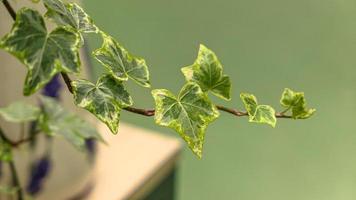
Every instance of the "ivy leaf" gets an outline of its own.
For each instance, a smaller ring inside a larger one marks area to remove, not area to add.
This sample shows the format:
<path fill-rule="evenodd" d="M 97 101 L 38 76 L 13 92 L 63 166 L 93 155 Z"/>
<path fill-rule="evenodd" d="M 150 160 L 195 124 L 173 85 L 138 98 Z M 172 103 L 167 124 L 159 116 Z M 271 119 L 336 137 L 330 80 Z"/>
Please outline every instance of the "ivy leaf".
<path fill-rule="evenodd" d="M 163 89 L 157 89 L 152 91 L 152 94 L 155 100 L 156 107 L 155 118 L 156 123 L 162 126 L 170 127 L 179 133 L 180 136 L 185 140 L 192 151 L 200 158 L 202 157 L 202 151 L 205 134 L 205 130 L 209 124 L 217 118 L 219 114 L 215 106 L 210 101 L 206 95 L 196 83 L 187 83 L 181 90 L 177 97 L 167 90 Z"/>
<path fill-rule="evenodd" d="M 85 139 L 92 138 L 102 141 L 104 141 L 99 134 L 93 126 L 87 122 L 83 120 L 76 115 L 65 110 L 55 99 L 47 97 L 41 97 L 41 101 L 43 105 L 43 115 L 40 120 L 40 126 L 42 130 L 46 133 L 50 135 L 62 135 L 65 139 L 76 147 L 80 149 L 85 149 Z"/>
<path fill-rule="evenodd" d="M 259 123 L 263 123 L 271 125 L 273 127 L 275 127 L 277 121 L 275 115 L 275 111 L 271 106 L 265 105 L 259 105 L 256 107 L 256 111 L 255 114 L 248 120 L 251 122 Z"/>
<path fill-rule="evenodd" d="M 240 97 L 244 104 L 249 116 L 253 116 L 256 112 L 256 109 L 258 105 L 256 97 L 254 95 L 246 93 L 242 93 L 241 92 Z"/>
<path fill-rule="evenodd" d="M 68 72 L 80 72 L 80 62 L 78 52 L 80 41 L 78 34 L 68 29 L 61 27 L 57 28 L 48 34 L 44 21 L 41 15 L 37 11 L 26 8 L 22 8 L 17 14 L 16 20 L 10 33 L 4 36 L 0 42 L 0 47 L 17 57 L 19 60 L 27 66 L 28 72 L 25 80 L 24 95 L 30 95 L 34 93 L 51 80 L 54 75 L 61 71 Z"/>
<path fill-rule="evenodd" d="M 223 68 L 215 53 L 203 45 L 200 45 L 198 56 L 193 65 L 185 67 L 181 69 L 187 81 L 195 82 L 201 87 L 204 92 L 211 91 L 215 95 L 226 100 L 231 100 L 231 84 L 230 79 L 227 75 L 223 75 Z"/>
<path fill-rule="evenodd" d="M 125 49 L 113 38 L 102 33 L 103 43 L 102 47 L 94 51 L 93 54 L 98 61 L 105 66 L 107 70 L 117 79 L 121 81 L 127 81 L 129 77 L 140 85 L 144 87 L 150 87 L 149 77 L 149 73 L 148 68 L 144 59 L 133 56 Z"/>
<path fill-rule="evenodd" d="M 55 22 L 60 26 L 64 26 L 68 25 L 75 29 L 76 30 L 81 33 L 97 33 L 100 31 L 99 30 L 95 25 L 91 17 L 78 5 L 74 3 L 63 3 L 62 1 L 58 0 L 43 0 L 44 5 L 47 9 L 45 16 L 51 19 Z"/>
<path fill-rule="evenodd" d="M 242 93 L 241 92 L 240 97 L 244 104 L 247 112 L 249 116 L 249 122 L 259 123 L 263 123 L 271 125 L 273 127 L 275 127 L 277 120 L 275 115 L 275 111 L 271 106 L 267 105 L 259 105 L 255 96 L 251 94 L 246 93 Z"/>
<path fill-rule="evenodd" d="M 287 87 L 284 91 L 280 100 L 281 105 L 287 109 L 287 110 L 291 109 L 292 111 L 292 117 L 295 119 L 306 119 L 312 116 L 316 110 L 317 109 L 307 109 L 306 106 L 306 101 L 303 92 L 295 92 L 288 88 Z"/>
<path fill-rule="evenodd" d="M 38 107 L 22 102 L 16 102 L 11 104 L 6 107 L 0 108 L 0 115 L 6 120 L 10 122 L 17 122 L 15 123 L 31 121 L 38 119 L 38 118 L 40 114 L 40 110 Z"/>
<path fill-rule="evenodd" d="M 77 80 L 72 83 L 74 91 L 75 104 L 80 107 L 84 108 L 96 116 L 100 120 L 106 124 L 110 129 L 112 133 L 116 134 L 118 130 L 119 125 L 120 113 L 122 107 L 126 107 L 131 106 L 133 102 L 131 97 L 124 87 L 121 81 L 119 81 L 110 75 L 104 75 L 94 84 L 86 80 Z"/>

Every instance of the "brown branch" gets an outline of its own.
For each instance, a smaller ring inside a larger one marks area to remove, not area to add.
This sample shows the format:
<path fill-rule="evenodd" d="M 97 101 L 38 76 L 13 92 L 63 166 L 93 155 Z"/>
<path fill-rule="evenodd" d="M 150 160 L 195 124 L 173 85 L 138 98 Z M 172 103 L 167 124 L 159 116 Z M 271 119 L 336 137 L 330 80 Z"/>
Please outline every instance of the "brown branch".
<path fill-rule="evenodd" d="M 155 110 L 153 109 L 145 109 L 129 107 L 123 108 L 123 109 L 129 112 L 146 116 L 150 117 L 155 115 Z M 229 108 L 220 105 L 216 105 L 216 107 L 218 110 L 226 112 L 238 117 L 240 117 L 249 116 L 247 112 Z M 276 118 L 292 118 L 292 117 L 283 113 L 280 112 L 275 114 Z"/>
<path fill-rule="evenodd" d="M 73 94 L 73 89 L 72 84 L 71 86 L 72 81 L 68 75 L 67 73 L 63 72 L 61 72 L 62 77 L 69 91 L 69 92 Z"/>
<path fill-rule="evenodd" d="M 224 106 L 216 105 L 216 108 L 219 110 L 232 114 L 236 116 L 240 116 L 238 117 L 244 116 L 248 116 L 248 113 L 246 112 L 238 111 L 238 110 L 225 107 Z"/>
<path fill-rule="evenodd" d="M 3 0 L 2 2 L 5 7 L 12 18 L 14 20 L 16 20 L 16 13 L 7 0 Z"/>
<path fill-rule="evenodd" d="M 155 114 L 155 110 L 153 109 L 144 109 L 129 107 L 125 107 L 127 108 L 122 108 L 125 110 L 133 113 L 142 115 L 147 116 L 154 116 Z"/>

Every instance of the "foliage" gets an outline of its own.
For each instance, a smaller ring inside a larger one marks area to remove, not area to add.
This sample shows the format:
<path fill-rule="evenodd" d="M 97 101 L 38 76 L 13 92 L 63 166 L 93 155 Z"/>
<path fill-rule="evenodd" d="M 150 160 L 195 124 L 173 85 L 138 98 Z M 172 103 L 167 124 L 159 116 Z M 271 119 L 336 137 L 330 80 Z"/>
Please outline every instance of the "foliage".
<path fill-rule="evenodd" d="M 27 67 L 28 72 L 26 77 L 23 91 L 24 95 L 32 95 L 42 88 L 56 76 L 70 74 L 76 77 L 81 70 L 80 64 L 79 51 L 84 42 L 85 34 L 98 34 L 103 40 L 102 46 L 94 51 L 93 55 L 103 66 L 106 71 L 95 83 L 79 78 L 73 81 L 69 80 L 68 87 L 73 94 L 76 105 L 89 111 L 108 126 L 112 133 L 117 134 L 120 118 L 120 113 L 123 109 L 128 110 L 134 103 L 124 83 L 130 79 L 144 87 L 151 88 L 148 67 L 144 59 L 134 56 L 129 52 L 111 36 L 98 28 L 90 17 L 81 7 L 74 3 L 66 3 L 59 0 L 43 0 L 43 4 L 47 10 L 44 15 L 30 8 L 23 8 L 18 11 L 11 31 L 0 39 L 0 47 L 16 57 Z M 232 85 L 229 76 L 223 73 L 223 67 L 216 54 L 204 45 L 200 45 L 198 55 L 194 63 L 181 69 L 186 81 L 178 96 L 173 95 L 168 89 L 155 89 L 151 91 L 156 104 L 155 113 L 155 120 L 158 125 L 169 127 L 177 131 L 196 155 L 201 158 L 204 141 L 205 131 L 209 123 L 219 117 L 218 106 L 211 101 L 208 92 L 227 101 L 231 100 Z M 82 148 L 87 138 L 101 139 L 98 133 L 87 123 L 63 109 L 51 98 L 41 98 L 42 108 L 19 103 L 0 109 L 0 115 L 9 121 L 15 122 L 38 121 L 41 131 L 49 135 L 61 135 L 78 148 Z M 278 117 L 298 119 L 307 119 L 314 113 L 316 109 L 307 109 L 304 93 L 285 89 L 280 102 L 285 110 L 279 114 L 271 105 L 260 105 L 254 95 L 242 92 L 240 96 L 247 112 L 228 111 L 238 116 L 248 116 L 250 122 L 268 124 L 275 128 Z M 54 22 L 58 25 L 53 31 L 47 31 L 45 18 Z M 288 111 L 292 112 L 290 116 L 286 115 Z"/>
<path fill-rule="evenodd" d="M 26 96 L 32 95 L 42 89 L 42 94 L 49 97 L 40 97 L 40 106 L 35 106 L 20 102 L 16 102 L 0 109 L 0 116 L 9 122 L 30 124 L 30 137 L 16 142 L 11 141 L 0 127 L 0 162 L 8 162 L 12 168 L 12 173 L 14 180 L 14 188 L 0 187 L 0 192 L 11 194 L 18 193 L 18 197 L 22 200 L 22 190 L 16 182 L 16 173 L 13 163 L 13 149 L 29 140 L 33 146 L 37 134 L 41 133 L 50 138 L 54 136 L 61 136 L 74 146 L 81 150 L 86 148 L 90 151 L 94 151 L 93 140 L 104 142 L 98 132 L 87 122 L 81 119 L 76 115 L 67 111 L 58 103 L 60 83 L 59 76 L 63 77 L 70 93 L 73 93 L 74 104 L 87 110 L 108 126 L 113 134 L 118 134 L 121 110 L 125 110 L 148 116 L 155 116 L 155 121 L 158 125 L 171 128 L 177 132 L 198 157 L 202 157 L 205 134 L 207 127 L 220 116 L 219 110 L 224 111 L 239 117 L 248 116 L 250 122 L 268 124 L 275 128 L 278 118 L 307 119 L 315 113 L 315 109 L 307 108 L 304 92 L 296 92 L 286 87 L 279 102 L 285 110 L 277 113 L 272 106 L 257 103 L 257 99 L 253 94 L 245 93 L 239 94 L 246 111 L 241 111 L 214 104 L 209 97 L 209 93 L 227 101 L 231 100 L 232 83 L 228 75 L 223 73 L 223 66 L 216 55 L 212 50 L 201 44 L 196 59 L 192 64 L 181 69 L 186 81 L 184 85 L 177 96 L 167 89 L 153 89 L 151 93 L 155 102 L 155 110 L 133 108 L 133 101 L 124 84 L 130 79 L 141 86 L 147 88 L 151 87 L 148 65 L 144 59 L 132 54 L 114 38 L 97 27 L 91 17 L 78 5 L 74 3 L 67 3 L 60 0 L 41 0 L 47 10 L 44 14 L 30 8 L 21 8 L 15 13 L 7 0 L 1 0 L 15 21 L 10 32 L 1 38 L 0 43 L 1 48 L 14 56 L 27 67 L 27 73 L 22 93 Z M 103 44 L 91 54 L 102 65 L 106 72 L 94 83 L 78 77 L 81 70 L 79 51 L 84 43 L 85 34 L 96 34 L 102 38 Z M 26 191 L 31 194 L 37 194 L 50 170 L 51 162 L 47 154 L 34 165 Z M 46 25 L 46 18 L 58 25 L 53 30 L 49 31 Z M 35 4 L 40 0 L 30 0 Z M 68 75 L 75 77 L 73 81 Z"/>

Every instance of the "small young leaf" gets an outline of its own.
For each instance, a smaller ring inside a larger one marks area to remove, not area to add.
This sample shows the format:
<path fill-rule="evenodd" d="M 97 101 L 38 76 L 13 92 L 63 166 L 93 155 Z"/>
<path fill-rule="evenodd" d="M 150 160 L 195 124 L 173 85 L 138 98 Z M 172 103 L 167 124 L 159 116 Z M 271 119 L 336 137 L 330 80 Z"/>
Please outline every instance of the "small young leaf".
<path fill-rule="evenodd" d="M 185 67 L 181 69 L 187 81 L 195 82 L 201 87 L 204 92 L 211 91 L 215 95 L 226 100 L 231 100 L 230 90 L 231 92 L 231 84 L 230 79 L 227 75 L 223 75 L 223 68 L 217 57 L 214 52 L 209 49 L 203 45 L 200 45 L 198 56 L 196 60 L 193 65 Z"/>
<path fill-rule="evenodd" d="M 259 105 L 255 96 L 251 94 L 246 93 L 242 93 L 241 92 L 240 97 L 244 104 L 247 112 L 249 116 L 249 122 L 259 123 L 263 123 L 271 125 L 273 127 L 275 127 L 277 120 L 275 115 L 275 111 L 271 106 L 265 105 Z"/>
<path fill-rule="evenodd" d="M 157 124 L 171 128 L 178 132 L 181 137 L 187 142 L 190 148 L 198 157 L 202 157 L 202 151 L 205 134 L 205 130 L 209 124 L 217 118 L 219 114 L 215 106 L 211 103 L 206 94 L 202 92 L 201 88 L 196 83 L 187 83 L 181 90 L 177 98 L 170 91 L 163 89 L 157 89 L 152 91 L 152 94 L 155 100 L 156 107 L 155 120 Z"/>
<path fill-rule="evenodd" d="M 16 102 L 11 104 L 6 107 L 0 108 L 0 115 L 6 120 L 10 122 L 14 122 L 18 123 L 21 122 L 25 122 L 38 119 L 40 113 L 40 109 L 38 107 L 22 102 Z"/>
<path fill-rule="evenodd" d="M 287 108 L 287 110 L 291 109 L 292 111 L 292 117 L 295 119 L 306 119 L 312 116 L 313 114 L 316 110 L 314 109 L 307 109 L 306 106 L 306 101 L 303 92 L 295 92 L 290 89 L 286 88 L 283 93 L 280 102 L 283 107 Z"/>
<path fill-rule="evenodd" d="M 271 125 L 273 127 L 275 127 L 276 123 L 275 111 L 271 106 L 265 105 L 258 105 L 256 108 L 255 114 L 251 117 L 250 117 L 249 121 L 252 122 L 259 123 L 263 123 Z"/>
<path fill-rule="evenodd" d="M 255 114 L 257 106 L 258 106 L 257 100 L 255 96 L 251 94 L 246 93 L 242 93 L 241 92 L 240 97 L 244 104 L 247 112 L 248 112 L 249 116 L 253 116 Z"/>
<path fill-rule="evenodd" d="M 133 102 L 131 97 L 124 87 L 121 81 L 119 81 L 110 75 L 104 75 L 94 84 L 86 80 L 77 80 L 72 82 L 73 87 L 74 91 L 75 104 L 78 106 L 83 108 L 94 114 L 97 118 L 106 124 L 115 135 L 118 131 L 121 108 L 131 106 Z"/>
<path fill-rule="evenodd" d="M 144 59 L 133 56 L 126 50 L 113 38 L 101 32 L 103 39 L 103 43 L 102 47 L 94 51 L 93 53 L 96 59 L 117 79 L 121 81 L 127 81 L 129 77 L 140 85 L 144 87 L 150 87 L 149 77 L 149 73 L 148 68 Z"/>
<path fill-rule="evenodd" d="M 80 149 L 85 149 L 85 139 L 92 138 L 102 141 L 102 138 L 93 126 L 80 118 L 76 115 L 65 110 L 63 108 L 55 99 L 47 97 L 41 97 L 41 101 L 43 105 L 43 115 L 40 121 L 41 125 L 40 126 L 44 132 L 50 135 L 55 135 L 55 134 L 63 136 L 64 138 L 76 147 Z"/>
<path fill-rule="evenodd" d="M 0 47 L 17 57 L 22 62 L 27 66 L 28 70 L 25 82 L 24 95 L 31 95 L 51 80 L 54 75 L 61 71 L 68 72 L 80 72 L 80 62 L 78 52 L 80 41 L 79 35 L 71 30 L 61 27 L 57 28 L 48 34 L 44 21 L 41 15 L 37 11 L 26 8 L 22 8 L 17 14 L 16 20 L 10 33 L 4 36 L 0 42 Z"/>
<path fill-rule="evenodd" d="M 64 26 L 68 25 L 77 30 L 78 32 L 83 33 L 97 33 L 100 31 L 99 30 L 95 25 L 93 21 L 90 16 L 86 13 L 84 11 L 81 7 L 74 3 L 63 3 L 62 1 L 58 0 L 43 0 L 44 5 L 47 9 L 45 16 L 51 19 L 56 22 L 59 26 Z"/>

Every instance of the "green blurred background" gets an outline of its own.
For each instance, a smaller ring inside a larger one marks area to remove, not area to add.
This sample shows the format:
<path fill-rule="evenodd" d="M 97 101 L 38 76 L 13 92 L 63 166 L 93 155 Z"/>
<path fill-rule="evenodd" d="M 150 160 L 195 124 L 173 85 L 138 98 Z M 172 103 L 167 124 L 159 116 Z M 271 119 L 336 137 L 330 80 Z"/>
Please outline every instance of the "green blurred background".
<path fill-rule="evenodd" d="M 279 120 L 276 128 L 248 123 L 246 118 L 236 118 L 222 112 L 220 118 L 208 128 L 203 158 L 199 161 L 186 146 L 179 171 L 177 194 L 179 200 L 205 200 L 228 199 L 257 200 L 356 200 L 356 77 L 356 1 L 352 0 L 174 0 L 127 1 L 119 0 L 92 1 L 86 0 L 83 4 L 98 26 L 116 38 L 132 53 L 145 58 L 149 66 L 153 88 L 165 88 L 177 92 L 184 83 L 180 68 L 194 62 L 200 42 L 215 51 L 224 66 L 224 72 L 231 77 L 233 84 L 233 99 L 228 103 L 213 97 L 213 101 L 232 107 L 243 108 L 239 98 L 239 92 L 250 92 L 255 94 L 261 103 L 273 105 L 278 111 L 280 94 L 285 87 L 305 92 L 309 106 L 317 108 L 317 113 L 313 118 L 303 121 Z M 156 126 L 152 118 L 147 118 L 124 112 L 122 117 L 125 121 L 175 136 L 175 132 L 169 129 Z M 128 87 L 134 98 L 136 107 L 153 107 L 153 101 L 149 90 L 129 83 Z M 91 49 L 99 47 L 101 42 L 99 38 L 89 38 Z M 102 67 L 94 60 L 96 76 L 100 74 Z"/>

